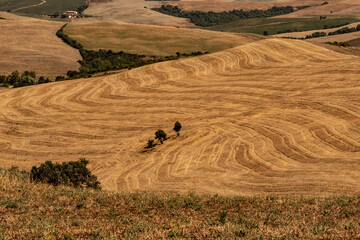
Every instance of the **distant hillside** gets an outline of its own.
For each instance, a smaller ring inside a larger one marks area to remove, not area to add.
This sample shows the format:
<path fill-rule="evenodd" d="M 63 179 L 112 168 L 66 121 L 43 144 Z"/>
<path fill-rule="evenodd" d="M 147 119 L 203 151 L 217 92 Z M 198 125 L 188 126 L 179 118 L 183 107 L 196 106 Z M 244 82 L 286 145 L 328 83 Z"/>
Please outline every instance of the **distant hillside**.
<path fill-rule="evenodd" d="M 235 47 L 243 44 L 262 39 L 264 37 L 251 34 L 242 34 L 222 33 L 197 29 L 184 29 L 180 28 L 156 26 L 133 24 L 125 24 L 113 22 L 96 22 L 88 24 L 76 23 L 71 23 L 65 28 L 65 32 L 72 38 L 83 44 L 86 49 L 98 50 L 99 49 L 110 49 L 114 51 L 123 51 L 131 53 L 140 54 L 161 56 L 176 55 L 177 52 L 184 53 L 189 53 L 198 51 L 211 53 Z"/>
<path fill-rule="evenodd" d="M 55 34 L 58 29 L 64 24 L 62 23 L 35 19 L 18 16 L 8 13 L 0 13 L 6 20 L 1 20 L 0 35 L 0 40 L 1 44 L 0 53 L 0 74 L 8 74 L 16 70 L 21 72 L 26 70 L 35 71 L 39 75 L 53 76 L 64 75 L 70 70 L 77 70 L 80 66 L 77 61 L 81 59 L 79 52 L 62 42 Z"/>
<path fill-rule="evenodd" d="M 48 14 L 48 15 L 56 13 L 61 13 L 68 10 L 75 10 L 81 6 L 86 5 L 86 0 L 10 0 L 12 1 L 6 0 L 0 0 L 0 11 L 10 11 L 16 13 L 23 13 L 31 15 L 39 15 Z"/>

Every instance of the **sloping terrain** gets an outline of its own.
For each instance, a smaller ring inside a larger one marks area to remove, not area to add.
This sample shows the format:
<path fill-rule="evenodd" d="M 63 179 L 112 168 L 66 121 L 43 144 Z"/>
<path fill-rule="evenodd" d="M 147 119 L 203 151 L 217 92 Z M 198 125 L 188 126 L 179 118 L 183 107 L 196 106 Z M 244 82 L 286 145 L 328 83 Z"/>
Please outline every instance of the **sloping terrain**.
<path fill-rule="evenodd" d="M 10 11 L 16 13 L 23 13 L 31 15 L 39 15 L 48 14 L 61 13 L 68 10 L 75 10 L 81 6 L 86 5 L 87 0 L 60 0 L 62 1 L 56 0 L 0 0 L 0 11 Z"/>
<path fill-rule="evenodd" d="M 321 29 L 308 31 L 298 32 L 287 33 L 279 34 L 274 35 L 277 37 L 286 37 L 301 38 L 305 38 L 306 36 L 316 32 L 324 32 L 328 34 L 329 32 L 333 32 L 335 31 L 346 27 L 351 28 L 357 27 L 360 23 L 359 21 L 341 27 L 328 29 Z M 326 36 L 329 37 L 333 37 L 342 38 L 348 34 L 338 34 L 340 35 Z M 325 39 L 325 37 L 320 37 L 317 41 L 324 41 L 321 39 Z M 350 33 L 350 34 L 355 35 L 358 33 L 356 32 L 354 33 Z"/>
<path fill-rule="evenodd" d="M 316 5 L 321 4 L 325 1 L 321 0 L 281 0 L 277 1 L 271 0 L 244 0 L 240 1 L 232 0 L 213 0 L 209 1 L 199 0 L 183 0 L 179 1 L 169 1 L 165 3 L 168 4 L 175 5 L 184 10 L 188 10 L 190 11 L 194 10 L 203 11 L 213 11 L 215 12 L 230 11 L 234 9 L 240 9 L 247 10 L 258 9 L 265 10 L 273 7 L 274 6 L 280 7 L 285 6 L 292 6 L 297 7 L 295 6 Z"/>
<path fill-rule="evenodd" d="M 50 76 L 65 75 L 68 70 L 77 70 L 80 66 L 77 61 L 81 59 L 79 52 L 65 44 L 60 39 L 56 37 L 55 32 L 64 24 L 59 22 L 54 22 L 16 16 L 8 13 L 0 13 L 0 17 L 7 18 L 1 21 L 0 34 L 0 74 L 8 74 L 15 70 L 22 71 L 26 70 L 35 71 L 37 74 Z"/>
<path fill-rule="evenodd" d="M 231 48 L 263 38 L 264 37 L 252 34 L 240 34 L 224 33 L 195 29 L 182 29 L 172 27 L 154 26 L 138 24 L 128 24 L 113 22 L 96 22 L 87 24 L 75 22 L 70 24 L 65 28 L 65 32 L 72 38 L 78 41 L 87 49 L 97 50 L 102 49 L 110 49 L 114 51 L 124 51 L 130 53 L 161 56 L 176 55 L 176 52 L 185 53 L 198 52 L 196 51 L 207 52 L 215 52 Z"/>
<path fill-rule="evenodd" d="M 96 19 L 101 20 L 116 20 L 127 23 L 145 24 L 167 26 L 195 28 L 195 25 L 191 23 L 187 19 L 174 17 L 162 14 L 151 10 L 152 7 L 161 6 L 161 3 L 156 1 L 132 0 L 133 1 L 123 0 L 114 0 L 112 1 L 104 1 L 106 2 L 98 1 L 90 1 L 90 6 L 85 12 L 86 14 L 91 15 Z M 87 23 L 89 19 L 85 19 Z M 90 19 L 91 22 L 95 19 Z"/>
<path fill-rule="evenodd" d="M 15 165 L 28 168 L 47 160 L 58 161 L 72 161 L 84 156 L 89 159 L 93 173 L 99 177 L 105 189 L 114 190 L 195 191 L 199 193 L 242 194 L 300 194 L 319 195 L 360 193 L 360 108 L 359 57 L 336 53 L 304 41 L 281 39 L 266 39 L 214 54 L 145 66 L 115 75 L 5 90 L 0 92 L 0 163 L 3 167 Z M 163 129 L 171 137 L 162 145 L 157 145 L 153 151 L 143 152 L 147 142 L 157 129 Z M 180 121 L 184 127 L 179 137 L 171 130 L 175 121 Z"/>

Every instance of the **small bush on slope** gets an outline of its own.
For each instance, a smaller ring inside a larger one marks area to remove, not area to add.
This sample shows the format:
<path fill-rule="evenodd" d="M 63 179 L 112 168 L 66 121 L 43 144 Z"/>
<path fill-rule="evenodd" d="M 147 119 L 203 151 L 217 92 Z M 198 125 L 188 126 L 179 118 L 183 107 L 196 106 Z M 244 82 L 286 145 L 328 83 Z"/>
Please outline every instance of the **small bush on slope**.
<path fill-rule="evenodd" d="M 78 161 L 59 164 L 58 163 L 54 164 L 50 161 L 48 161 L 38 167 L 33 166 L 30 173 L 30 177 L 31 181 L 47 183 L 55 186 L 62 185 L 68 185 L 76 187 L 86 187 L 98 189 L 100 188 L 100 183 L 97 179 L 97 177 L 91 174 L 90 169 L 89 171 L 86 166 L 89 162 L 83 158 Z"/>

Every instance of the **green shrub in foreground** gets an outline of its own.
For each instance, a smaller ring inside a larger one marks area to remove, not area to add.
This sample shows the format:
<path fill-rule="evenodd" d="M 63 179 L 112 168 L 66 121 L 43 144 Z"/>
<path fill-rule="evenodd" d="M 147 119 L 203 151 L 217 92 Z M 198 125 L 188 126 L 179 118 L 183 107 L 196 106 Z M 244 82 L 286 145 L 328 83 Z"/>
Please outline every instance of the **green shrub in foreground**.
<path fill-rule="evenodd" d="M 82 158 L 77 161 L 73 161 L 60 164 L 58 163 L 53 164 L 51 161 L 47 161 L 39 166 L 40 167 L 33 166 L 30 173 L 30 180 L 34 182 L 41 182 L 50 184 L 55 186 L 62 185 L 67 185 L 77 187 L 86 187 L 91 188 L 100 189 L 100 182 L 98 181 L 96 176 L 91 174 L 90 170 L 88 170 L 86 166 L 89 163 L 86 159 Z"/>

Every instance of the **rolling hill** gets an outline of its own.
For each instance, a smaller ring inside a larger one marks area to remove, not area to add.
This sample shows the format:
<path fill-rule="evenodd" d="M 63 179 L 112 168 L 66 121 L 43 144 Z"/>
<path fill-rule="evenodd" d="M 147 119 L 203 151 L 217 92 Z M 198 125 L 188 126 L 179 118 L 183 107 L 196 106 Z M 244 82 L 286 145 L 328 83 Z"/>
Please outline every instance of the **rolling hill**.
<path fill-rule="evenodd" d="M 67 70 L 77 70 L 80 66 L 77 61 L 81 59 L 79 52 L 62 42 L 55 34 L 58 29 L 64 24 L 62 23 L 35 19 L 17 16 L 10 13 L 0 12 L 0 17 L 6 18 L 1 20 L 0 37 L 1 48 L 0 49 L 0 74 L 8 74 L 15 70 L 22 71 L 28 70 L 33 71 L 40 75 L 52 76 L 61 75 L 66 75 Z"/>
<path fill-rule="evenodd" d="M 114 51 L 124 51 L 130 53 L 161 56 L 176 55 L 176 52 L 185 53 L 198 52 L 196 51 L 207 52 L 215 52 L 235 47 L 243 44 L 262 39 L 264 37 L 253 34 L 242 34 L 222 33 L 197 29 L 187 29 L 170 27 L 156 26 L 137 24 L 129 24 L 114 22 L 95 22 L 91 23 L 75 22 L 67 26 L 65 29 L 66 34 L 80 42 L 86 49 L 98 50 L 101 49 L 110 49 Z"/>
<path fill-rule="evenodd" d="M 154 64 L 110 76 L 54 83 L 0 91 L 0 143 L 1 153 L 0 162 L 2 166 L 19 166 L 27 168 L 45 161 L 73 161 L 80 157 L 89 158 L 92 170 L 100 179 L 105 189 L 119 191 L 132 191 L 137 190 L 185 192 L 195 190 L 199 193 L 240 194 L 244 195 L 261 194 L 289 194 L 322 195 L 359 193 L 360 180 L 360 132 L 359 57 L 336 53 L 304 41 L 280 39 L 266 39 L 209 55 Z M 147 142 L 157 129 L 164 129 L 171 138 L 162 145 L 157 145 L 153 151 L 143 152 Z M 184 127 L 179 137 L 171 130 L 175 121 L 180 121 Z"/>
<path fill-rule="evenodd" d="M 195 28 L 195 25 L 191 23 L 188 19 L 174 17 L 161 14 L 151 10 L 151 8 L 157 6 L 161 6 L 161 3 L 156 1 L 152 1 L 134 0 L 130 1 L 126 0 L 119 0 L 105 1 L 99 0 L 101 1 L 91 1 L 89 8 L 84 12 L 87 14 L 93 16 L 97 20 L 103 21 L 107 21 L 111 20 L 120 21 L 126 23 L 147 24 L 152 25 L 171 26 L 178 27 Z"/>

